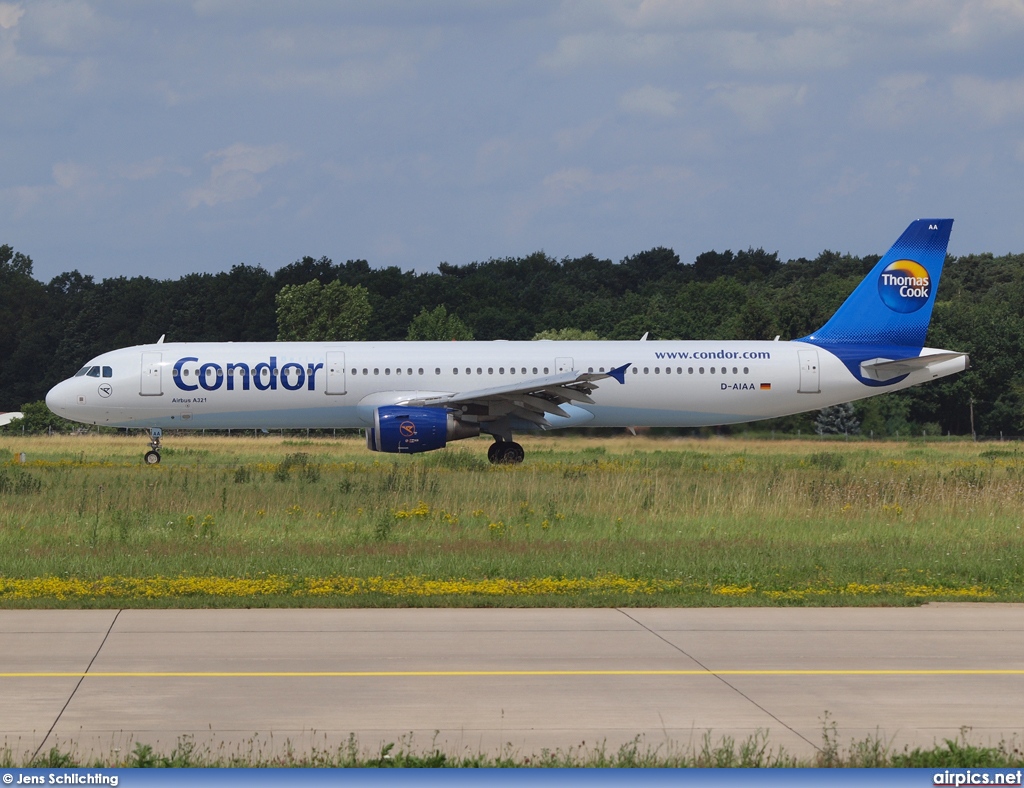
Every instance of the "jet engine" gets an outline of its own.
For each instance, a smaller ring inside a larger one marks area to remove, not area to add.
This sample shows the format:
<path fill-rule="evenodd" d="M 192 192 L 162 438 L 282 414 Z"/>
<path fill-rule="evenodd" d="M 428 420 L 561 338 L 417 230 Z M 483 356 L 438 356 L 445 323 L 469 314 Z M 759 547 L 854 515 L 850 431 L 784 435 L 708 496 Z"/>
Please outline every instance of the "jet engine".
<path fill-rule="evenodd" d="M 392 406 L 382 406 L 374 410 L 373 427 L 367 430 L 367 448 L 373 451 L 393 453 L 417 453 L 444 448 L 447 442 L 478 436 L 480 432 L 479 424 L 469 424 L 457 421 L 451 413 L 442 408 L 432 408 Z"/>

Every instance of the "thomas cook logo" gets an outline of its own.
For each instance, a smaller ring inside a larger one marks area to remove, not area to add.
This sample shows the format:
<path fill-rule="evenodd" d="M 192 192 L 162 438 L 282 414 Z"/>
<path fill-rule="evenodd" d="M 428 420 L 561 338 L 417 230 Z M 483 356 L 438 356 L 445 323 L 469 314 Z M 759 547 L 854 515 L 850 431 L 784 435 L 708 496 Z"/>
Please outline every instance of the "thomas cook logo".
<path fill-rule="evenodd" d="M 898 313 L 910 313 L 918 310 L 927 302 L 931 293 L 931 279 L 926 269 L 915 261 L 903 259 L 889 264 L 881 273 L 878 284 L 879 295 L 886 306 Z"/>

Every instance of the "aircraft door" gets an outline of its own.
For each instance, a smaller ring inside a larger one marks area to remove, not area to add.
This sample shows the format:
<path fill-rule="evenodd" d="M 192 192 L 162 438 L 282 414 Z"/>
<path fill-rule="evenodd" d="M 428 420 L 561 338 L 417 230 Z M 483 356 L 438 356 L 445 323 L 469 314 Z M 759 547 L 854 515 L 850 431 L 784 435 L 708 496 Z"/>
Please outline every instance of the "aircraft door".
<path fill-rule="evenodd" d="M 817 350 L 798 350 L 800 366 L 800 376 L 799 393 L 820 393 L 820 376 Z"/>
<path fill-rule="evenodd" d="M 574 365 L 573 358 L 569 357 L 558 357 L 555 361 L 555 373 L 562 373 L 574 370 Z"/>
<path fill-rule="evenodd" d="M 162 396 L 162 354 L 158 352 L 142 352 L 141 357 L 141 371 L 140 396 Z"/>
<path fill-rule="evenodd" d="M 326 354 L 326 394 L 331 395 L 343 395 L 347 393 L 346 380 L 345 353 L 341 351 L 328 351 Z"/>

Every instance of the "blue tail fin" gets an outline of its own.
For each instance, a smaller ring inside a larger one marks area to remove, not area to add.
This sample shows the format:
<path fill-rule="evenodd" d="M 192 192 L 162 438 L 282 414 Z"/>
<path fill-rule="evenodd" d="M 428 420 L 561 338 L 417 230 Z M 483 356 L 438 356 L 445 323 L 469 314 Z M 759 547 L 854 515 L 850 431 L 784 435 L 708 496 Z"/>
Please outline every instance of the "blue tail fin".
<path fill-rule="evenodd" d="M 949 219 L 919 219 L 911 224 L 892 247 L 822 328 L 801 340 L 831 349 L 835 346 L 895 346 L 919 350 L 923 347 L 937 291 L 953 220 Z"/>
<path fill-rule="evenodd" d="M 838 357 L 856 378 L 867 386 L 885 386 L 900 382 L 906 375 L 882 381 L 864 374 L 860 364 L 873 358 L 898 360 L 918 357 L 923 347 L 937 291 L 953 219 L 921 219 L 912 223 L 892 247 L 822 328 L 799 341 L 814 344 Z"/>

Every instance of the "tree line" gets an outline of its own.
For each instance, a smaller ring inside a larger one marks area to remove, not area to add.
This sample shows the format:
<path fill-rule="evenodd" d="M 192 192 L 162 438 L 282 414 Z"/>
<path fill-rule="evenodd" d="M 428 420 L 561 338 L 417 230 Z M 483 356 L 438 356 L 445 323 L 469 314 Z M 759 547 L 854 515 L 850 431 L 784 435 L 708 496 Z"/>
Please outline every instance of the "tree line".
<path fill-rule="evenodd" d="M 153 342 L 165 334 L 168 341 L 262 341 L 330 335 L 338 339 L 396 340 L 441 338 L 530 340 L 537 337 L 636 338 L 708 340 L 798 338 L 821 326 L 880 258 L 841 255 L 827 250 L 812 259 L 780 261 L 777 254 L 758 249 L 704 253 L 686 264 L 671 249 L 659 247 L 613 262 L 592 255 L 557 260 L 543 253 L 455 265 L 442 262 L 434 272 L 417 273 L 394 267 L 372 268 L 367 261 L 304 257 L 273 272 L 244 264 L 216 274 L 190 274 L 174 280 L 124 276 L 99 280 L 73 269 L 45 283 L 34 278 L 32 258 L 5 245 L 0 255 L 0 412 L 41 400 L 50 386 L 75 373 L 89 358 L 114 348 Z M 884 435 L 918 432 L 970 434 L 972 410 L 978 434 L 1024 435 L 1024 255 L 981 254 L 946 259 L 927 344 L 970 353 L 972 370 L 928 385 L 856 404 L 861 431 Z M 782 430 L 814 430 L 812 416 L 777 420 L 770 426 Z"/>

